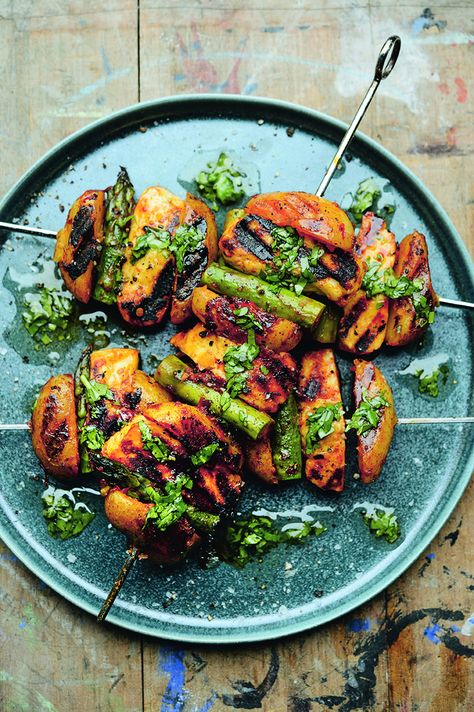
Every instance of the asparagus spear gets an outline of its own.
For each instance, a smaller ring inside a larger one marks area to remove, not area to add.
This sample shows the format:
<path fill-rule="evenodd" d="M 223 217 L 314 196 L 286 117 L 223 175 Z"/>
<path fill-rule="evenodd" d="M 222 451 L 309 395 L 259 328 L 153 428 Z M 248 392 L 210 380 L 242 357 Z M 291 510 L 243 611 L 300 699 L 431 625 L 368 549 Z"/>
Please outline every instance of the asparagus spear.
<path fill-rule="evenodd" d="M 302 460 L 301 441 L 299 429 L 298 410 L 295 394 L 292 392 L 285 403 L 281 407 L 275 418 L 275 423 L 273 432 L 271 438 L 272 455 L 278 481 L 293 480 L 302 478 Z"/>
<path fill-rule="evenodd" d="M 238 428 L 255 440 L 262 436 L 273 422 L 270 416 L 257 410 L 240 400 L 231 398 L 227 393 L 222 393 L 210 387 L 186 379 L 186 372 L 190 371 L 184 362 L 174 355 L 170 355 L 161 362 L 155 373 L 155 379 L 163 386 L 169 389 L 183 400 L 193 405 L 197 405 L 201 400 L 208 401 L 211 412 L 225 420 L 232 425 Z"/>
<path fill-rule="evenodd" d="M 104 229 L 104 239 L 101 257 L 97 270 L 97 278 L 94 290 L 93 297 L 106 304 L 112 304 L 116 302 L 116 296 L 121 284 L 122 277 L 121 268 L 124 256 L 124 250 L 130 227 L 130 221 L 134 208 L 134 189 L 125 168 L 121 167 L 115 184 L 107 193 L 107 206 Z"/>
<path fill-rule="evenodd" d="M 74 382 L 76 405 L 77 422 L 78 434 L 80 435 L 87 416 L 87 406 L 84 386 L 81 380 L 81 376 L 84 375 L 88 378 L 90 377 L 90 356 L 93 348 L 89 346 L 83 351 L 74 375 Z M 91 472 L 91 468 L 88 451 L 85 443 L 79 438 L 80 468 L 82 474 Z"/>
<path fill-rule="evenodd" d="M 322 316 L 313 332 L 313 336 L 314 340 L 324 344 L 334 344 L 336 341 L 339 322 L 341 312 L 337 307 L 332 304 L 327 304 Z"/>
<path fill-rule="evenodd" d="M 291 291 L 283 288 L 276 292 L 272 290 L 269 284 L 255 276 L 240 273 L 227 267 L 220 266 L 215 263 L 211 263 L 203 274 L 202 282 L 214 290 L 222 294 L 250 300 L 266 311 L 287 319 L 309 329 L 314 329 L 326 307 L 321 303 L 303 295 L 298 296 Z"/>

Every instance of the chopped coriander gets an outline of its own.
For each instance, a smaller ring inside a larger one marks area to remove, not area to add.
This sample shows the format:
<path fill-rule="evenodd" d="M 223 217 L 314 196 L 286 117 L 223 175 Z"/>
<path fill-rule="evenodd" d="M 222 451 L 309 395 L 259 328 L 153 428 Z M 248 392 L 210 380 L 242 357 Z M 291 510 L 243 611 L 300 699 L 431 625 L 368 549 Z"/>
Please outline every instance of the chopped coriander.
<path fill-rule="evenodd" d="M 434 369 L 432 372 L 427 372 L 423 369 L 416 371 L 415 375 L 418 379 L 418 391 L 421 393 L 425 393 L 432 397 L 437 397 L 439 394 L 439 388 L 440 384 L 446 384 L 449 372 L 449 366 L 446 364 L 441 364 L 438 369 Z"/>
<path fill-rule="evenodd" d="M 356 430 L 358 436 L 363 435 L 369 431 L 377 427 L 382 416 L 381 411 L 383 408 L 391 406 L 389 402 L 381 393 L 370 398 L 369 392 L 366 388 L 362 388 L 362 398 L 360 403 L 351 418 L 347 423 L 346 428 L 346 432 L 352 429 Z"/>
<path fill-rule="evenodd" d="M 193 484 L 192 479 L 183 475 L 179 475 L 175 480 L 166 482 L 162 492 L 150 486 L 144 487 L 144 492 L 153 506 L 148 512 L 146 517 L 145 526 L 150 522 L 160 531 L 164 531 L 181 518 L 185 513 L 187 509 L 187 505 L 183 498 L 182 493 L 183 489 L 192 489 Z"/>
<path fill-rule="evenodd" d="M 281 288 L 286 288 L 294 291 L 299 297 L 309 282 L 315 279 L 311 268 L 316 267 L 318 260 L 324 253 L 324 249 L 316 245 L 309 253 L 304 246 L 304 240 L 293 227 L 275 227 L 270 231 L 273 238 L 272 251 L 274 255 L 272 263 L 262 272 L 263 279 L 272 285 L 272 290 L 278 293 Z"/>
<path fill-rule="evenodd" d="M 147 254 L 149 250 L 169 251 L 171 243 L 171 234 L 163 228 L 157 227 L 146 226 L 143 233 L 138 237 L 134 247 L 132 248 L 131 261 L 133 265 L 135 263 L 140 259 Z"/>
<path fill-rule="evenodd" d="M 79 441 L 80 443 L 85 445 L 88 450 L 99 451 L 101 450 L 106 440 L 105 433 L 94 425 L 91 424 L 84 427 L 80 430 Z"/>
<path fill-rule="evenodd" d="M 250 311 L 248 307 L 243 307 L 232 310 L 235 317 L 235 323 L 243 329 L 247 331 L 251 329 L 254 329 L 258 331 L 263 331 L 263 327 L 256 317 Z"/>
<path fill-rule="evenodd" d="M 150 250 L 158 250 L 164 253 L 170 253 L 174 255 L 176 263 L 176 268 L 179 273 L 183 271 L 186 257 L 190 252 L 194 252 L 202 246 L 203 242 L 203 235 L 194 225 L 182 224 L 177 229 L 173 235 L 168 231 L 159 227 L 152 227 L 148 226 L 144 228 L 144 233 L 138 237 L 137 241 L 132 250 L 132 255 L 131 260 L 132 264 L 136 262 L 145 255 Z"/>
<path fill-rule="evenodd" d="M 350 205 L 348 211 L 354 223 L 356 224 L 360 223 L 365 212 L 371 210 L 376 214 L 387 222 L 395 212 L 395 205 L 390 203 L 383 205 L 379 205 L 382 198 L 382 191 L 376 182 L 373 178 L 367 178 L 359 183 Z"/>
<path fill-rule="evenodd" d="M 45 520 L 49 534 L 53 537 L 65 540 L 71 537 L 79 535 L 92 520 L 95 516 L 95 513 L 88 510 L 85 504 L 72 501 L 69 498 L 67 493 L 59 497 L 54 494 L 45 494 L 43 497 L 43 516 Z"/>
<path fill-rule="evenodd" d="M 334 421 L 339 421 L 343 413 L 342 403 L 332 405 L 320 406 L 307 417 L 308 429 L 306 439 L 306 453 L 310 454 L 314 452 L 319 442 L 334 431 Z"/>
<path fill-rule="evenodd" d="M 244 195 L 243 183 L 242 179 L 245 174 L 240 171 L 229 156 L 225 152 L 221 152 L 216 162 L 208 162 L 205 170 L 199 172 L 195 179 L 200 193 L 210 204 L 214 211 L 219 210 L 219 204 L 226 205 L 236 202 L 241 199 Z"/>
<path fill-rule="evenodd" d="M 228 348 L 223 357 L 225 373 L 227 381 L 226 388 L 232 398 L 245 391 L 247 379 L 248 371 L 252 368 L 252 364 L 259 354 L 260 350 L 255 340 L 255 334 L 253 330 L 249 330 L 246 343 Z"/>
<path fill-rule="evenodd" d="M 143 419 L 138 422 L 144 448 L 149 451 L 158 462 L 167 462 L 176 460 L 175 456 L 164 442 L 158 436 L 154 436 L 149 426 Z"/>
<path fill-rule="evenodd" d="M 319 522 L 299 522 L 292 524 L 287 524 L 284 529 L 277 528 L 269 517 L 254 515 L 246 520 L 238 520 L 232 523 L 227 527 L 223 549 L 222 558 L 233 565 L 242 568 L 251 561 L 260 559 L 271 549 L 282 543 L 297 543 L 301 542 L 311 535 L 319 536 L 327 529 Z"/>
<path fill-rule="evenodd" d="M 191 461 L 193 465 L 197 466 L 206 464 L 211 458 L 220 448 L 220 443 L 215 442 L 205 446 L 198 450 L 195 454 L 191 456 Z"/>
<path fill-rule="evenodd" d="M 182 224 L 177 229 L 173 236 L 171 244 L 169 248 L 175 257 L 176 263 L 176 268 L 179 273 L 183 271 L 186 256 L 190 253 L 197 251 L 203 244 L 203 234 L 194 226 L 186 224 Z"/>
<path fill-rule="evenodd" d="M 383 537 L 389 543 L 393 543 L 400 537 L 400 529 L 397 517 L 393 512 L 384 511 L 379 509 L 374 509 L 372 513 L 363 512 L 363 518 L 364 522 L 369 528 L 371 532 L 378 538 Z"/>
<path fill-rule="evenodd" d="M 265 366 L 263 364 L 260 366 L 260 370 L 263 375 L 268 375 L 269 373 L 269 369 Z"/>
<path fill-rule="evenodd" d="M 229 407 L 231 403 L 231 398 L 228 392 L 226 391 L 225 391 L 220 394 L 219 403 L 220 408 L 222 413 L 226 412 Z"/>
<path fill-rule="evenodd" d="M 413 295 L 413 304 L 417 318 L 418 326 L 422 327 L 427 324 L 431 324 L 434 322 L 435 314 L 434 310 L 431 309 L 425 296 L 419 292 L 415 292 Z"/>
<path fill-rule="evenodd" d="M 70 322 L 74 312 L 74 303 L 71 296 L 61 292 L 54 288 L 43 287 L 36 293 L 27 293 L 24 298 L 24 305 L 25 309 L 22 313 L 23 324 L 34 340 L 47 346 L 54 341 L 61 341 L 70 338 Z"/>
<path fill-rule="evenodd" d="M 392 269 L 390 268 L 383 270 L 377 261 L 368 259 L 367 263 L 368 267 L 363 279 L 362 287 L 366 292 L 368 297 L 373 297 L 379 294 L 383 294 L 393 299 L 397 299 L 403 297 L 410 297 L 423 288 L 423 283 L 421 279 L 410 280 L 406 276 L 396 277 Z"/>
<path fill-rule="evenodd" d="M 89 380 L 86 375 L 82 372 L 80 379 L 85 388 L 85 400 L 92 406 L 91 411 L 91 417 L 97 417 L 98 415 L 97 405 L 103 398 L 107 400 L 114 400 L 114 395 L 107 385 L 99 382 L 93 379 Z"/>

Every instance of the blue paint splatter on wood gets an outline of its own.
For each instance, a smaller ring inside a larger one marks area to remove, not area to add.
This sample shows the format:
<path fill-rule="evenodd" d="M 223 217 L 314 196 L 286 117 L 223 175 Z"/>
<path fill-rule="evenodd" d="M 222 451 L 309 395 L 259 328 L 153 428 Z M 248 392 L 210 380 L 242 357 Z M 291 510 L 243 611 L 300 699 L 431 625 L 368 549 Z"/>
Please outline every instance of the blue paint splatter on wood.
<path fill-rule="evenodd" d="M 18 627 L 21 629 L 25 628 L 27 624 L 27 622 L 26 620 L 22 620 L 22 622 L 21 620 Z"/>
<path fill-rule="evenodd" d="M 430 553 L 426 555 L 426 559 L 431 560 L 433 560 L 435 557 L 435 553 Z"/>
<path fill-rule="evenodd" d="M 435 623 L 431 626 L 426 627 L 424 631 L 424 635 L 432 642 L 438 645 L 441 641 L 438 635 L 442 630 L 442 627 Z"/>
<path fill-rule="evenodd" d="M 355 618 L 350 621 L 347 625 L 349 631 L 358 633 L 361 632 L 366 631 L 370 629 L 370 619 L 361 619 Z"/>
<path fill-rule="evenodd" d="M 451 630 L 454 632 L 458 632 L 462 629 L 460 627 L 454 624 L 451 626 Z"/>
<path fill-rule="evenodd" d="M 162 699 L 161 712 L 182 712 L 186 700 L 188 696 L 188 692 L 184 689 L 186 668 L 184 662 L 184 651 L 173 648 L 166 647 L 162 647 L 160 651 L 159 671 L 169 675 L 169 680 Z"/>

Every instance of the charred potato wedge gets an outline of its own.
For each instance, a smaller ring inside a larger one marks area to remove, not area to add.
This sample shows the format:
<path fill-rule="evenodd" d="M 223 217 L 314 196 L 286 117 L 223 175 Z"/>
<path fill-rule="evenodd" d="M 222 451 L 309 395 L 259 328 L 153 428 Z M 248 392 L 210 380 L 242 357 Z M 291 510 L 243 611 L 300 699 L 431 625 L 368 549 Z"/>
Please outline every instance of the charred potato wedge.
<path fill-rule="evenodd" d="M 277 353 L 261 348 L 259 356 L 254 360 L 247 377 L 246 392 L 242 392 L 239 397 L 254 407 L 267 413 L 275 413 L 281 404 L 287 400 L 289 393 L 295 384 L 297 370 L 295 360 L 287 353 Z M 170 341 L 179 350 L 193 360 L 196 365 L 202 370 L 209 370 L 217 377 L 226 381 L 224 362 L 224 356 L 229 348 L 239 346 L 235 342 L 207 331 L 198 324 L 189 331 L 176 334 Z"/>
<path fill-rule="evenodd" d="M 173 234 L 184 218 L 186 207 L 185 202 L 164 188 L 158 187 L 149 187 L 140 197 L 135 208 L 134 215 L 131 225 L 128 245 L 125 251 L 125 261 L 122 267 L 123 285 L 117 300 L 118 308 L 124 320 L 136 327 L 149 327 L 158 325 L 163 318 L 170 304 L 174 280 L 174 257 L 158 249 L 150 249 L 135 262 L 132 251 L 146 226 L 163 228 Z"/>
<path fill-rule="evenodd" d="M 247 338 L 247 332 L 239 323 L 239 318 L 235 315 L 236 310 L 247 309 L 249 315 L 255 318 L 262 328 L 256 331 L 256 340 L 259 345 L 273 351 L 290 351 L 297 346 L 303 336 L 301 327 L 286 319 L 275 316 L 261 309 L 251 301 L 233 297 L 221 296 L 206 287 L 198 287 L 194 289 L 192 300 L 192 311 L 208 330 L 229 338 L 237 343 L 244 343 Z"/>
<path fill-rule="evenodd" d="M 273 192 L 252 197 L 244 208 L 248 215 L 255 215 L 269 221 L 278 226 L 289 226 L 294 228 L 305 238 L 305 242 L 310 246 L 319 243 L 323 243 L 331 250 L 337 247 L 348 251 L 352 250 L 354 234 L 353 226 L 348 216 L 336 203 L 309 193 L 299 192 Z"/>
<path fill-rule="evenodd" d="M 378 478 L 387 457 L 393 437 L 394 430 L 397 420 L 392 391 L 380 370 L 371 362 L 355 359 L 354 364 L 355 379 L 354 384 L 354 399 L 356 408 L 360 405 L 365 388 L 371 398 L 382 394 L 390 404 L 383 408 L 378 426 L 357 438 L 358 467 L 362 482 L 369 484 Z"/>
<path fill-rule="evenodd" d="M 31 421 L 31 431 L 33 448 L 45 471 L 57 478 L 63 480 L 73 480 L 79 475 L 79 452 L 73 376 L 68 373 L 51 377 L 41 390 L 34 408 Z"/>
<path fill-rule="evenodd" d="M 374 352 L 382 346 L 386 335 L 389 312 L 389 299 L 382 294 L 369 298 L 361 288 L 355 293 L 347 298 L 343 306 L 343 314 L 339 323 L 338 338 L 338 346 L 343 350 L 353 353 L 364 355 Z M 368 260 L 378 262 L 383 270 L 393 268 L 395 260 L 396 246 L 395 235 L 388 230 L 384 221 L 372 213 L 366 213 L 363 217 L 359 231 L 355 239 L 355 252 L 366 264 Z"/>
<path fill-rule="evenodd" d="M 308 480 L 321 489 L 339 492 L 343 490 L 344 484 L 345 452 L 345 422 L 343 416 L 333 422 L 334 431 L 319 441 L 312 453 L 306 453 L 308 426 L 308 418 L 318 407 L 341 404 L 342 400 L 338 372 L 333 351 L 329 349 L 323 349 L 307 353 L 302 357 L 299 386 L 300 429 L 305 457 L 305 473 Z"/>
<path fill-rule="evenodd" d="M 103 241 L 103 230 L 105 211 L 105 192 L 100 190 L 90 190 L 83 193 L 70 208 L 64 228 L 58 231 L 53 259 L 58 265 L 67 289 L 82 303 L 88 303 L 91 297 L 94 286 L 94 272 L 100 253 L 100 248 Z"/>
<path fill-rule="evenodd" d="M 188 193 L 186 199 L 186 210 L 183 224 L 194 226 L 202 235 L 203 241 L 201 247 L 185 256 L 183 269 L 181 272 L 175 271 L 172 302 L 170 315 L 171 323 L 180 324 L 192 315 L 192 302 L 193 290 L 199 285 L 201 277 L 207 266 L 217 258 L 217 229 L 213 212 L 205 203 Z"/>
<path fill-rule="evenodd" d="M 271 443 L 269 435 L 256 441 L 249 440 L 246 444 L 245 452 L 246 454 L 246 465 L 249 471 L 263 481 L 266 485 L 278 485 L 278 480 L 275 466 L 274 464 Z"/>
<path fill-rule="evenodd" d="M 415 231 L 403 239 L 398 248 L 394 272 L 397 277 L 405 276 L 412 280 L 419 279 L 422 283 L 421 295 L 426 301 L 426 306 L 433 313 L 438 304 L 438 299 L 432 285 L 428 257 L 428 247 L 424 236 L 420 233 Z M 390 346 L 403 346 L 420 338 L 429 326 L 429 321 L 424 318 L 420 318 L 416 311 L 412 297 L 404 297 L 396 300 L 391 300 L 386 337 L 386 343 Z"/>
<path fill-rule="evenodd" d="M 160 532 L 150 524 L 146 524 L 147 513 L 152 508 L 151 504 L 142 502 L 128 495 L 125 491 L 115 487 L 111 488 L 105 487 L 102 491 L 106 517 L 113 526 L 126 535 L 131 545 L 136 546 L 141 553 L 147 555 L 152 562 L 158 564 L 174 564 L 180 562 L 202 539 L 184 516 L 164 532 Z"/>
<path fill-rule="evenodd" d="M 219 241 L 219 248 L 226 262 L 239 271 L 258 276 L 273 262 L 272 244 L 273 240 L 271 232 L 275 225 L 267 219 L 249 213 L 246 217 L 231 221 Z M 305 291 L 323 294 L 330 300 L 338 302 L 359 288 L 363 277 L 363 267 L 361 261 L 354 252 L 336 247 L 331 251 L 324 245 L 325 251 L 311 270 L 315 280 L 308 284 Z M 308 256 L 314 244 L 305 237 L 305 246 L 301 250 L 301 257 Z"/>

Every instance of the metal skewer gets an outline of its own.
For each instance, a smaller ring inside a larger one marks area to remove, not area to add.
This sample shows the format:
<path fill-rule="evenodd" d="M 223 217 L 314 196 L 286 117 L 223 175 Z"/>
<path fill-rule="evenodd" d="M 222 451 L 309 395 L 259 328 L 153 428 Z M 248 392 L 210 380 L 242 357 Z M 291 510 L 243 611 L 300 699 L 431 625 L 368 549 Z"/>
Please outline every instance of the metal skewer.
<path fill-rule="evenodd" d="M 316 191 L 318 198 L 323 196 L 345 152 L 356 132 L 382 80 L 388 77 L 396 63 L 401 49 L 401 40 L 399 36 L 393 35 L 386 40 L 380 51 L 375 68 L 374 78 L 349 127 L 343 137 L 337 150 Z M 57 232 L 4 221 L 0 221 L 0 230 L 4 229 L 19 233 L 51 238 L 56 238 Z M 474 303 L 449 299 L 439 298 L 440 304 L 445 306 L 474 309 Z"/>
<path fill-rule="evenodd" d="M 114 583 L 97 616 L 97 621 L 100 623 L 104 621 L 119 592 L 131 568 L 139 556 L 139 552 L 137 548 L 133 548 L 128 551 L 128 556 L 119 573 Z"/>
<path fill-rule="evenodd" d="M 0 229 L 11 230 L 9 231 L 25 234 L 29 234 L 35 236 L 47 237 L 52 238 L 57 238 L 57 232 L 40 228 L 36 228 L 28 225 L 24 225 L 15 223 L 11 223 L 0 221 Z"/>
<path fill-rule="evenodd" d="M 319 186 L 316 191 L 318 198 L 323 196 L 343 155 L 354 135 L 372 100 L 378 87 L 383 79 L 388 77 L 396 63 L 400 52 L 401 44 L 401 38 L 395 35 L 388 38 L 384 44 L 379 54 L 377 61 L 373 80 L 338 148 Z"/>
<path fill-rule="evenodd" d="M 444 423 L 448 424 L 453 423 L 474 423 L 474 416 L 465 416 L 461 417 L 443 417 L 439 418 L 435 417 L 398 418 L 397 423 L 400 424 L 440 424 Z M 0 424 L 0 431 L 17 431 L 28 430 L 30 429 L 29 424 L 25 423 L 19 423 L 15 424 Z"/>

